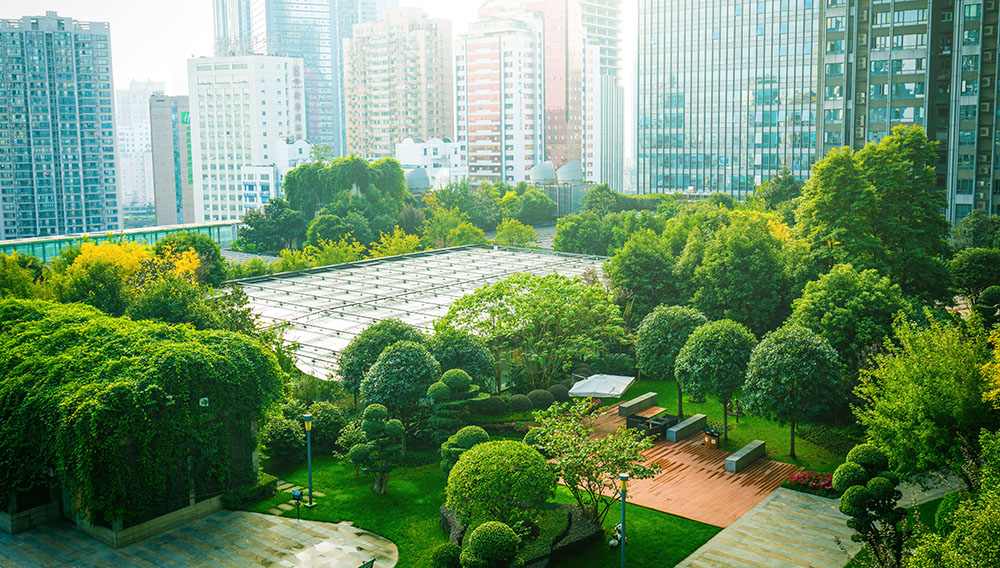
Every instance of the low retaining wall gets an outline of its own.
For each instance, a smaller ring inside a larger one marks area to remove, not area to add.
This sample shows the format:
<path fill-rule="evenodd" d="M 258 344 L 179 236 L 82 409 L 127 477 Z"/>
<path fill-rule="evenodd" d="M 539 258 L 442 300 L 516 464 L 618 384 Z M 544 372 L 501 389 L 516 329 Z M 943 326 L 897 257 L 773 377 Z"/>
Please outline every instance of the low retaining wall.
<path fill-rule="evenodd" d="M 77 525 L 80 530 L 93 538 L 114 548 L 120 548 L 160 533 L 179 527 L 192 521 L 222 510 L 221 497 L 213 497 L 128 528 L 120 528 L 120 524 L 115 528 L 100 527 L 92 525 L 85 520 L 78 521 Z"/>
<path fill-rule="evenodd" d="M 58 519 L 60 515 L 60 510 L 58 500 L 47 504 L 32 508 L 25 511 L 20 511 L 12 514 L 6 511 L 0 512 L 0 532 L 4 532 L 12 534 L 24 531 L 47 523 Z"/>

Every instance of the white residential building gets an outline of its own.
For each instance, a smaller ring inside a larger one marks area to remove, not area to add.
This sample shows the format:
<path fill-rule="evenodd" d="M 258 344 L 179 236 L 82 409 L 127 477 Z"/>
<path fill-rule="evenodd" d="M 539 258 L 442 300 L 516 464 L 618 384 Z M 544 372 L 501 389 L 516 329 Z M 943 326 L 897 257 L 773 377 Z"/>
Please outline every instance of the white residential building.
<path fill-rule="evenodd" d="M 119 154 L 119 175 L 121 183 L 124 206 L 141 206 L 153 204 L 153 164 L 152 160 L 149 105 L 151 95 L 155 92 L 163 92 L 165 83 L 148 80 L 144 82 L 131 80 L 129 90 L 120 90 L 116 92 L 117 138 Z"/>
<path fill-rule="evenodd" d="M 468 169 L 464 161 L 465 155 L 461 150 L 462 145 L 449 139 L 433 138 L 424 142 L 406 138 L 395 146 L 395 158 L 406 172 L 421 168 L 425 170 L 429 181 L 432 187 L 439 187 L 452 182 L 458 183 L 468 178 Z"/>
<path fill-rule="evenodd" d="M 282 146 L 305 139 L 305 120 L 302 58 L 251 55 L 226 57 L 207 57 L 192 59 L 188 61 L 194 180 L 195 222 L 238 219 L 244 211 L 255 206 L 244 202 L 244 167 L 276 166 L 279 178 L 289 169 L 288 150 Z"/>
<path fill-rule="evenodd" d="M 544 158 L 544 91 L 545 71 L 544 64 L 543 19 L 538 12 L 500 12 L 481 17 L 471 24 L 467 33 L 459 38 L 456 49 L 456 103 L 458 142 L 468 168 L 470 184 L 501 182 L 512 184 L 529 180 L 529 170 Z"/>
<path fill-rule="evenodd" d="M 583 106 L 582 112 L 583 122 L 583 136 L 581 156 L 580 161 L 585 178 L 590 181 L 600 182 L 602 178 L 602 124 L 601 120 L 603 103 L 602 98 L 601 52 L 600 45 L 589 43 L 585 47 L 584 59 Z"/>

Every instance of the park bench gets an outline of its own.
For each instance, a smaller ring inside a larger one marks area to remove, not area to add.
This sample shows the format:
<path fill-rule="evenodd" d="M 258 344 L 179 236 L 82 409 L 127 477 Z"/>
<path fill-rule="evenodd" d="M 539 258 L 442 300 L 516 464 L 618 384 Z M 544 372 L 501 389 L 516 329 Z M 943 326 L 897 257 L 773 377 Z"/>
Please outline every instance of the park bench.
<path fill-rule="evenodd" d="M 618 408 L 618 415 L 627 417 L 633 414 L 658 406 L 658 396 L 656 392 L 649 392 L 645 394 L 620 404 Z"/>
<path fill-rule="evenodd" d="M 725 461 L 725 470 L 730 472 L 737 473 L 745 469 L 759 458 L 766 456 L 765 442 L 761 440 L 754 440 L 733 454 L 727 457 Z"/>
<path fill-rule="evenodd" d="M 703 414 L 696 414 L 668 429 L 666 433 L 666 439 L 671 442 L 677 442 L 686 438 L 697 432 L 704 430 L 707 425 L 707 417 Z"/>

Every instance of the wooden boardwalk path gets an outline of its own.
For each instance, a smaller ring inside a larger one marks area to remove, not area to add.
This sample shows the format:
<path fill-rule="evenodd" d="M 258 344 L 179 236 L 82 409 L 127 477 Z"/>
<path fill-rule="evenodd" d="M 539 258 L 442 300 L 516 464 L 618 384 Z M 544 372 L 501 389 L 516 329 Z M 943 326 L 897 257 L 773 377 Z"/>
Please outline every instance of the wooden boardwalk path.
<path fill-rule="evenodd" d="M 696 435 L 677 443 L 659 441 L 645 453 L 646 460 L 660 464 L 661 473 L 651 479 L 629 482 L 628 502 L 720 527 L 727 527 L 777 489 L 789 475 L 801 470 L 799 466 L 765 459 L 759 460 L 741 473 L 725 472 L 724 463 L 729 452 L 703 447 L 701 435 Z M 595 435 L 604 435 L 614 431 L 624 423 L 624 418 L 617 415 L 617 404 L 595 419 Z"/>

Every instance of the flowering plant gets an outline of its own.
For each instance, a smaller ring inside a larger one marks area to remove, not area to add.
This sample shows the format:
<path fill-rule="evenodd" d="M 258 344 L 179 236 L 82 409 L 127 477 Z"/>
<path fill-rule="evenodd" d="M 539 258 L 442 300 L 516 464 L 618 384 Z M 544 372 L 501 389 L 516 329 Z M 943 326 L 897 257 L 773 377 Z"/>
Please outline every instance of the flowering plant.
<path fill-rule="evenodd" d="M 839 496 L 832 486 L 832 474 L 812 471 L 803 471 L 789 475 L 786 480 L 782 485 L 784 487 L 801 491 L 825 497 L 835 497 Z"/>

